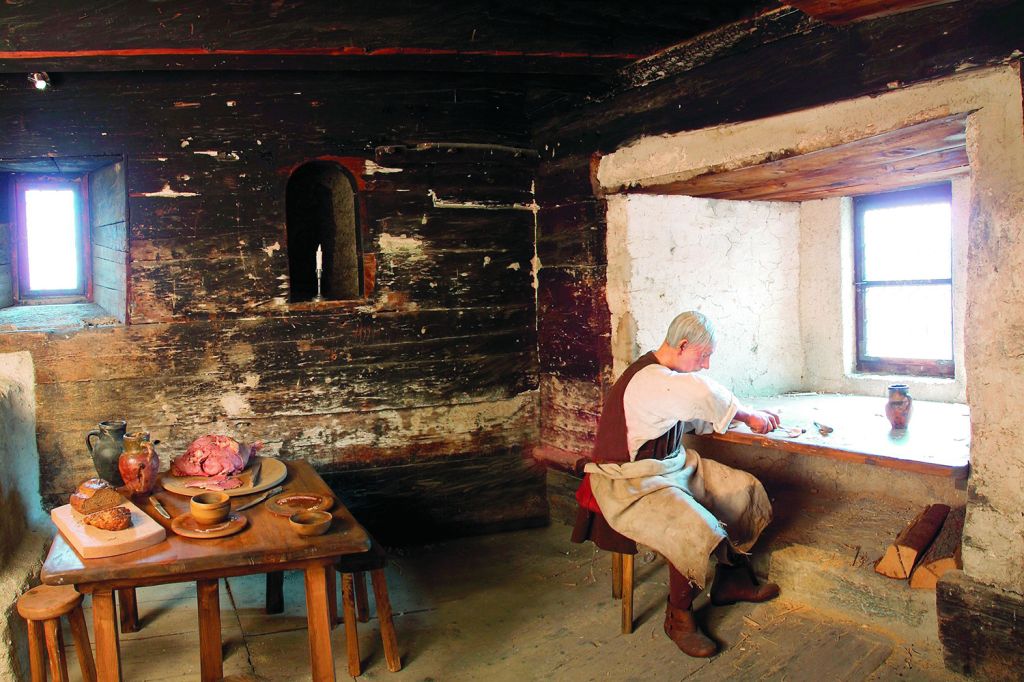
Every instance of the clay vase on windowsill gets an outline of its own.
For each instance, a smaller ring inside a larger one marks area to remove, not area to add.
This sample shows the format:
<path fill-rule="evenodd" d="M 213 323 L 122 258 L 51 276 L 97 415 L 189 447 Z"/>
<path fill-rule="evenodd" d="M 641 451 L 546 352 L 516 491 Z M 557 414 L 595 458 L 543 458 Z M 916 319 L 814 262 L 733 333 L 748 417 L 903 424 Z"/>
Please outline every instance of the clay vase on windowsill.
<path fill-rule="evenodd" d="M 912 398 L 909 393 L 909 387 L 905 384 L 893 384 L 888 387 L 888 401 L 885 408 L 885 414 L 891 425 L 893 430 L 901 431 L 906 429 L 911 415 L 912 405 Z"/>

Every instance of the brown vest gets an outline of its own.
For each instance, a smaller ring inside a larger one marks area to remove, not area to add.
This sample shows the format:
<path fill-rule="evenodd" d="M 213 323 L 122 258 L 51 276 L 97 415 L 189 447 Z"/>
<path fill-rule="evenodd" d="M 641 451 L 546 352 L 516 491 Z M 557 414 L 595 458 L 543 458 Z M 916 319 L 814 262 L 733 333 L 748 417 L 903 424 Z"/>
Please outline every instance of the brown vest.
<path fill-rule="evenodd" d="M 653 352 L 648 352 L 631 364 L 615 383 L 606 398 L 599 424 L 591 459 L 596 462 L 613 462 L 620 463 L 630 461 L 623 398 L 627 386 L 635 374 L 643 368 L 658 362 Z M 646 442 L 637 453 L 636 460 L 652 458 L 662 460 L 680 448 L 684 423 L 678 421 L 673 427 L 657 438 Z"/>
<path fill-rule="evenodd" d="M 645 367 L 657 363 L 653 352 L 648 352 L 631 364 L 615 383 L 605 399 L 591 460 L 595 462 L 610 462 L 621 463 L 630 461 L 623 398 L 626 387 L 635 374 Z M 635 542 L 611 528 L 604 519 L 590 489 L 589 474 L 586 474 L 576 494 L 576 499 L 580 505 L 572 534 L 572 541 L 577 543 L 589 540 L 606 551 L 635 554 L 637 550 Z M 658 438 L 646 442 L 637 453 L 636 460 L 652 458 L 661 460 L 680 449 L 684 423 L 678 422 Z"/>

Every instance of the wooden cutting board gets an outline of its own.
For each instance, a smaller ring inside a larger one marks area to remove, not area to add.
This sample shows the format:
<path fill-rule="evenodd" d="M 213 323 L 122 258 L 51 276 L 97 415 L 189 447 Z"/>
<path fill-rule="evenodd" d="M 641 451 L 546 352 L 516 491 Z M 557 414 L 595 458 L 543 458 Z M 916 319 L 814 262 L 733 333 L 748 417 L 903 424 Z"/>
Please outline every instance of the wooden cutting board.
<path fill-rule="evenodd" d="M 87 525 L 82 521 L 83 515 L 73 509 L 70 504 L 56 508 L 51 511 L 51 518 L 71 547 L 84 559 L 98 558 L 128 553 L 159 543 L 166 537 L 165 529 L 139 508 L 130 502 L 125 502 L 122 506 L 128 507 L 132 514 L 132 524 L 129 528 L 119 531 L 107 531 Z"/>

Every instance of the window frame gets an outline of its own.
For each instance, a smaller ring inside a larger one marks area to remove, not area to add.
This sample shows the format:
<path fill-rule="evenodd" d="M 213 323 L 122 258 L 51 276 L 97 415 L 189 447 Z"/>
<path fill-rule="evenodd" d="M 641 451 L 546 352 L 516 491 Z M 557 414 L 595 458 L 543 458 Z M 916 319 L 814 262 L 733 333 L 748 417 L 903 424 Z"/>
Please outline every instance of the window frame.
<path fill-rule="evenodd" d="M 68 177 L 34 173 L 15 175 L 12 183 L 13 203 L 15 210 L 12 232 L 11 262 L 13 271 L 12 282 L 15 303 L 23 304 L 54 304 L 87 302 L 92 300 L 92 276 L 88 184 L 88 173 Z M 56 189 L 61 188 L 71 189 L 75 196 L 77 224 L 75 232 L 79 276 L 75 289 L 30 291 L 29 284 L 27 225 L 24 196 L 25 191 L 33 189 Z"/>
<path fill-rule="evenodd" d="M 864 280 L 864 252 L 863 217 L 866 210 L 934 202 L 937 198 L 952 206 L 952 187 L 950 181 L 897 191 L 858 196 L 853 198 L 855 327 L 856 333 L 856 371 L 860 373 L 881 373 L 922 377 L 951 378 L 955 376 L 955 360 L 928 359 L 886 358 L 866 355 L 866 296 L 869 289 L 876 287 L 888 287 L 937 285 L 945 284 L 950 286 L 951 321 L 951 334 L 956 332 L 952 313 L 953 297 L 953 258 L 949 277 L 940 279 Z M 952 257 L 953 237 L 951 232 L 950 247 Z M 955 342 L 950 352 L 955 350 Z"/>

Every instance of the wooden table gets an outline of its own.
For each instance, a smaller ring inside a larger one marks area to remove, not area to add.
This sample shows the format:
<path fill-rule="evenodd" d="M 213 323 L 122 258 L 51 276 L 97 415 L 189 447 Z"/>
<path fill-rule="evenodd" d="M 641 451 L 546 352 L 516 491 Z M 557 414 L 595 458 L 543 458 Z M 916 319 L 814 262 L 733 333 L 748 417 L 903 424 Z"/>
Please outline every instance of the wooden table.
<path fill-rule="evenodd" d="M 81 593 L 92 593 L 97 670 L 100 681 L 121 681 L 115 591 L 151 585 L 196 581 L 199 619 L 201 680 L 217 680 L 223 677 L 219 599 L 219 578 L 286 570 L 304 570 L 312 679 L 319 681 L 336 679 L 330 637 L 336 611 L 334 565 L 340 557 L 367 551 L 371 545 L 367 533 L 339 501 L 332 509 L 334 520 L 327 534 L 308 538 L 293 533 L 285 517 L 275 516 L 262 505 L 240 512 L 248 518 L 248 526 L 236 535 L 214 539 L 191 539 L 176 535 L 170 528 L 170 522 L 155 512 L 148 502 L 138 501 L 140 507 L 167 528 L 167 538 L 155 546 L 118 556 L 85 560 L 78 556 L 59 534 L 55 539 L 41 572 L 42 582 L 53 585 L 73 584 Z M 306 461 L 287 462 L 288 475 L 283 484 L 286 492 L 310 491 L 330 494 L 330 489 Z M 189 498 L 160 490 L 156 494 L 173 517 L 188 511 Z M 232 497 L 232 507 L 240 506 L 253 496 Z"/>
<path fill-rule="evenodd" d="M 915 400 L 906 431 L 893 431 L 884 413 L 886 398 L 832 394 L 800 393 L 757 398 L 741 398 L 743 404 L 756 409 L 766 409 L 778 412 L 783 427 L 799 427 L 807 430 L 794 438 L 787 437 L 783 428 L 765 435 L 751 433 L 746 426 L 738 423 L 724 434 L 707 434 L 704 438 L 746 445 L 752 445 L 957 479 L 966 479 L 969 469 L 970 434 L 970 415 L 966 405 Z M 832 427 L 833 431 L 826 435 L 820 434 L 814 422 Z"/>

